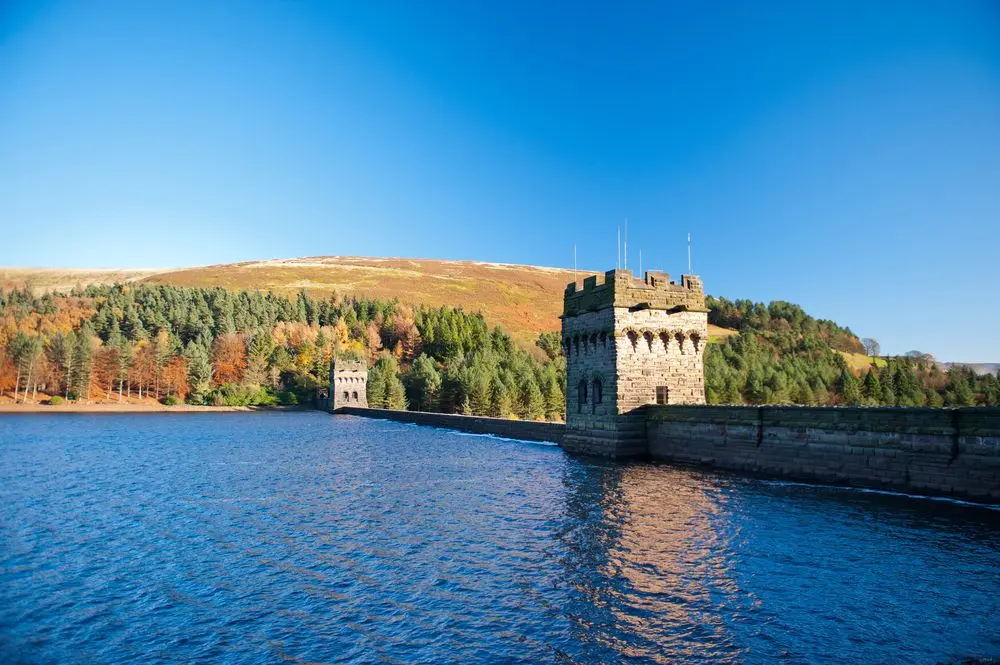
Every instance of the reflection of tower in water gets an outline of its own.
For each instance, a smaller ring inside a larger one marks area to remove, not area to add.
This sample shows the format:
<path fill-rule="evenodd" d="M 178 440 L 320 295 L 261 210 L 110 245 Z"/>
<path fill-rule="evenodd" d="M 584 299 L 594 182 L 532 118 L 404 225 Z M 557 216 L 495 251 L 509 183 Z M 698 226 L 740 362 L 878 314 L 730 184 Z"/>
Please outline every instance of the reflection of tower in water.
<path fill-rule="evenodd" d="M 726 662 L 740 659 L 741 650 L 728 626 L 755 604 L 735 583 L 732 568 L 733 546 L 739 539 L 739 531 L 730 517 L 732 497 L 687 471 L 645 464 L 623 467 L 590 465 L 572 470 L 564 481 L 573 485 L 567 509 L 568 527 L 560 536 L 567 549 L 565 562 L 575 600 L 565 609 L 580 630 L 580 637 L 626 656 L 667 663 L 696 658 L 700 662 Z"/>

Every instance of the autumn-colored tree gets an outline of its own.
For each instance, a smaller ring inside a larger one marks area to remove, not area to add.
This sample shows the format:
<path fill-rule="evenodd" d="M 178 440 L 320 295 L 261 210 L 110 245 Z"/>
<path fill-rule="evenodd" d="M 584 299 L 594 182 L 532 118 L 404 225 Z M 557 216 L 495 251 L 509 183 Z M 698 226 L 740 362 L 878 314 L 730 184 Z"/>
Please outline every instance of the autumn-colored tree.
<path fill-rule="evenodd" d="M 393 317 L 389 332 L 389 342 L 398 358 L 405 363 L 411 363 L 420 353 L 421 339 L 420 334 L 415 322 L 415 316 L 411 307 L 401 305 Z"/>
<path fill-rule="evenodd" d="M 168 360 L 163 369 L 162 374 L 162 379 L 168 395 L 176 395 L 179 400 L 183 401 L 189 391 L 188 378 L 188 366 L 186 358 L 182 355 L 177 355 Z"/>
<path fill-rule="evenodd" d="M 0 397 L 7 391 L 12 391 L 15 387 L 15 381 L 17 372 L 12 359 L 8 355 L 6 347 L 4 347 L 0 356 Z"/>
<path fill-rule="evenodd" d="M 366 351 L 369 357 L 369 362 L 372 366 L 379 359 L 381 350 L 383 349 L 379 326 L 374 322 L 370 322 L 366 328 L 365 333 L 365 345 Z"/>
<path fill-rule="evenodd" d="M 214 380 L 217 386 L 229 383 L 238 383 L 242 381 L 247 364 L 246 347 L 243 336 L 238 334 L 225 334 L 217 337 L 212 349 L 212 360 L 214 371 Z"/>
<path fill-rule="evenodd" d="M 109 399 L 118 379 L 120 371 L 120 360 L 118 348 L 113 346 L 100 346 L 95 351 L 94 356 L 92 378 L 92 387 L 97 391 L 106 393 L 106 398 Z"/>
<path fill-rule="evenodd" d="M 142 340 L 135 345 L 133 361 L 130 371 L 129 381 L 137 386 L 139 398 L 142 399 L 144 393 L 148 393 L 150 385 L 154 384 L 157 371 L 155 350 L 152 344 L 146 340 Z"/>

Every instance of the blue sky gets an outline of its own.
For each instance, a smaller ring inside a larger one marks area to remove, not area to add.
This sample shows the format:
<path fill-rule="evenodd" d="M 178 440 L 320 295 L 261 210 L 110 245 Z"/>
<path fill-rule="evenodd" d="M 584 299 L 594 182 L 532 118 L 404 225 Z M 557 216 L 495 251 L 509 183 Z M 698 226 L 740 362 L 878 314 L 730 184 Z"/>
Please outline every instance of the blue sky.
<path fill-rule="evenodd" d="M 614 267 L 616 226 L 627 216 L 632 261 L 678 274 L 686 268 L 686 232 L 694 236 L 694 267 L 712 294 L 765 301 L 784 299 L 880 340 L 886 353 L 925 350 L 949 361 L 1000 361 L 1000 6 L 996 2 L 580 3 L 498 2 L 120 1 L 96 2 L 0 2 L 0 266 L 163 267 L 306 255 L 410 256 L 570 266 L 575 243 L 581 268 Z"/>

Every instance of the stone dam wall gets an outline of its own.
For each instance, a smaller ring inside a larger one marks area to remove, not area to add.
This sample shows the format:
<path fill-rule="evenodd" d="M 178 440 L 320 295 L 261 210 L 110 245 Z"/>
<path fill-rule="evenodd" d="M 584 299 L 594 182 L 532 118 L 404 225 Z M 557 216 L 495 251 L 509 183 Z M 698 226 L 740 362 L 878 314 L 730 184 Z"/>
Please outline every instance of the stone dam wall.
<path fill-rule="evenodd" d="M 541 422 L 448 414 L 368 408 L 345 407 L 335 410 L 336 414 L 352 415 L 390 420 L 427 426 L 447 428 L 465 432 L 480 434 L 490 434 L 508 438 L 535 441 L 555 442 L 561 445 L 566 426 L 560 423 Z"/>
<path fill-rule="evenodd" d="M 1000 503 L 1000 408 L 902 408 L 669 405 L 644 407 L 625 417 L 645 424 L 645 454 L 652 459 L 794 480 L 962 498 L 986 503 Z M 335 412 L 520 439 L 560 443 L 573 439 L 573 431 L 562 424 L 457 415 L 348 407 Z M 602 454 L 600 447 L 585 452 Z"/>
<path fill-rule="evenodd" d="M 957 497 L 1000 504 L 1000 408 L 937 408 L 769 407 L 680 406 L 646 407 L 648 452 L 653 459 L 782 477 L 797 480 Z"/>

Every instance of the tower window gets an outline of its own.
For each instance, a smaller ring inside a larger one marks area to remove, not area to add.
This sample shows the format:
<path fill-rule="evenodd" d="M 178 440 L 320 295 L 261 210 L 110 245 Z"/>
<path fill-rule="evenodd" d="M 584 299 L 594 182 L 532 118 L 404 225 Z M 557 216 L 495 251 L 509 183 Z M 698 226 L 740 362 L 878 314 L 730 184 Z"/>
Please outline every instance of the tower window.
<path fill-rule="evenodd" d="M 669 391 L 668 387 L 664 386 L 656 386 L 656 404 L 661 405 L 667 405 L 669 402 Z"/>
<path fill-rule="evenodd" d="M 603 400 L 603 387 L 602 380 L 598 377 L 596 377 L 593 382 L 593 404 L 596 409 L 596 405 L 602 404 Z"/>
<path fill-rule="evenodd" d="M 582 412 L 582 406 L 587 403 L 587 384 L 586 380 L 581 380 L 578 386 L 578 412 Z"/>
<path fill-rule="evenodd" d="M 343 394 L 344 401 L 345 400 L 349 400 L 349 395 L 348 391 L 344 391 Z"/>

